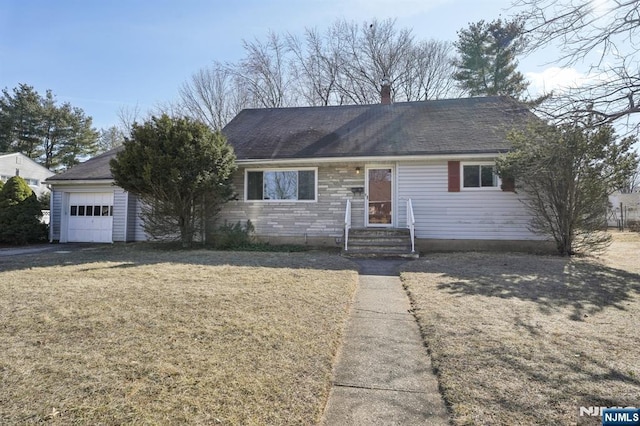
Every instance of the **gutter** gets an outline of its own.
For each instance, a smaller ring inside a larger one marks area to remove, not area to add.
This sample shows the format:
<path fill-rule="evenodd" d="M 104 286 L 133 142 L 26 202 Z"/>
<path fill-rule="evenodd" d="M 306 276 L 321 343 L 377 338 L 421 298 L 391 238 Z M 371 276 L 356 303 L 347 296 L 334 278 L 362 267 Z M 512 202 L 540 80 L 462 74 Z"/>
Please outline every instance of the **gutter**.
<path fill-rule="evenodd" d="M 493 159 L 502 154 L 508 152 L 506 149 L 502 151 L 491 151 L 479 153 L 466 153 L 446 154 L 424 155 L 404 155 L 382 156 L 364 156 L 342 157 L 301 158 L 273 159 L 274 158 L 258 159 L 239 159 L 235 162 L 240 165 L 279 164 L 293 164 L 308 163 L 312 164 L 323 163 L 343 163 L 366 162 L 387 162 L 437 160 L 487 159 Z"/>
<path fill-rule="evenodd" d="M 115 180 L 111 178 L 106 179 L 82 179 L 78 180 L 66 179 L 62 180 L 48 179 L 44 181 L 50 185 L 75 185 L 82 184 L 80 185 L 99 184 L 115 184 Z"/>

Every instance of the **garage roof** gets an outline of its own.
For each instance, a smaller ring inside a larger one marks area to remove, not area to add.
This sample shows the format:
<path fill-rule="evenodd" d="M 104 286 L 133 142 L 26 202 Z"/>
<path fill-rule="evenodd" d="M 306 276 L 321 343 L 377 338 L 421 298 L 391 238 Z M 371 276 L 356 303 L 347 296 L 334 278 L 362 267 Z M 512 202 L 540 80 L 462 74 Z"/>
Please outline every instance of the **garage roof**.
<path fill-rule="evenodd" d="M 109 163 L 109 162 L 124 147 L 120 146 L 106 152 L 77 165 L 66 171 L 51 177 L 47 179 L 47 182 L 56 181 L 94 180 L 113 180 Z"/>

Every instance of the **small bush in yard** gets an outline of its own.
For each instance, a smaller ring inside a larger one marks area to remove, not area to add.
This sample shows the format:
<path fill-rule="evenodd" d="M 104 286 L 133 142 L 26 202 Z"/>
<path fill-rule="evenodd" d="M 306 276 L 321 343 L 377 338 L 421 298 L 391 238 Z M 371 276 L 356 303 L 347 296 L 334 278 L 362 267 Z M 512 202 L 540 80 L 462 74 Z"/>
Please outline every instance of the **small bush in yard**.
<path fill-rule="evenodd" d="M 209 240 L 211 248 L 218 250 L 252 251 L 269 252 L 298 252 L 307 251 L 308 247 L 293 244 L 277 245 L 256 241 L 253 235 L 255 228 L 249 219 L 244 225 L 240 222 L 230 224 L 226 223 L 218 228 Z"/>
<path fill-rule="evenodd" d="M 19 245 L 25 244 L 33 242 L 45 241 L 47 236 L 47 225 L 41 223 L 40 219 L 42 215 L 40 204 L 36 196 L 24 180 L 18 176 L 14 176 L 7 181 L 0 191 L 0 242 Z"/>
<path fill-rule="evenodd" d="M 212 239 L 211 244 L 214 249 L 225 250 L 232 250 L 245 248 L 252 245 L 253 241 L 253 233 L 255 229 L 250 220 L 248 220 L 244 225 L 239 221 L 233 224 L 226 223 L 218 228 L 214 234 Z"/>
<path fill-rule="evenodd" d="M 634 219 L 627 221 L 627 225 L 630 231 L 636 232 L 640 232 L 640 220 Z"/>

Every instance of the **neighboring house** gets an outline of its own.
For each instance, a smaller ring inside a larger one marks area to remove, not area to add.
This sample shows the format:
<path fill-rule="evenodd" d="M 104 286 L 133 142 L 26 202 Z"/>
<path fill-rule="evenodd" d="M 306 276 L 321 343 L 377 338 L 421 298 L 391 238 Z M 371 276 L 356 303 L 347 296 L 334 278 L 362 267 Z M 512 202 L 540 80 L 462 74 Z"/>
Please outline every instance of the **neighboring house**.
<path fill-rule="evenodd" d="M 609 196 L 609 201 L 610 207 L 607 222 L 608 226 L 613 227 L 627 227 L 630 221 L 640 221 L 640 192 L 628 193 L 623 193 L 617 192 Z"/>
<path fill-rule="evenodd" d="M 370 105 L 258 109 L 243 110 L 223 130 L 236 153 L 238 170 L 234 177 L 238 198 L 222 207 L 220 219 L 231 223 L 251 221 L 259 238 L 275 243 L 288 242 L 328 245 L 343 244 L 346 210 L 349 201 L 351 228 L 407 228 L 408 200 L 412 203 L 418 248 L 423 249 L 480 246 L 513 246 L 540 240 L 527 229 L 530 218 L 511 183 L 503 183 L 493 172 L 494 159 L 511 148 L 505 136 L 514 128 L 522 128 L 535 116 L 519 103 L 503 96 Z M 131 241 L 145 239 L 138 216 L 140 207 L 135 197 L 114 186 L 107 162 L 117 151 L 110 151 L 48 180 L 53 188 L 52 241 Z"/>
<path fill-rule="evenodd" d="M 37 163 L 22 153 L 0 153 L 0 179 L 3 183 L 15 176 L 19 176 L 23 178 L 29 186 L 36 193 L 36 197 L 40 197 L 44 194 L 49 193 L 49 189 L 44 181 L 55 174 L 55 173 Z"/>

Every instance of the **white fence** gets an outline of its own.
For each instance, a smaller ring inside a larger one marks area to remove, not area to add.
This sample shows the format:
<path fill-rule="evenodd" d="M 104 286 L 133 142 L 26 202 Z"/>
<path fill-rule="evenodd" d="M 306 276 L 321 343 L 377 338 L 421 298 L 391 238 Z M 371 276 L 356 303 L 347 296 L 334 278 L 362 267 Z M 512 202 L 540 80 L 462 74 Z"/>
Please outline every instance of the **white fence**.
<path fill-rule="evenodd" d="M 50 222 L 50 210 L 42 210 L 42 215 L 41 222 L 48 225 Z"/>

